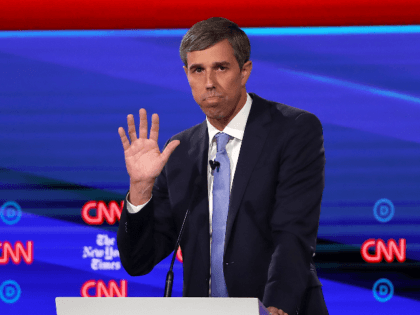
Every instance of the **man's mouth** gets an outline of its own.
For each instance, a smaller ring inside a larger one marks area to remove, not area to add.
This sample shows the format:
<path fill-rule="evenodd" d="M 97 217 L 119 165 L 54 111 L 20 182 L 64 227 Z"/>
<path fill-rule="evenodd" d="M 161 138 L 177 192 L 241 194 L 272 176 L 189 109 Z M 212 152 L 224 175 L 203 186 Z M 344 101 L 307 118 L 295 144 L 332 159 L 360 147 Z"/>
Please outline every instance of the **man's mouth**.
<path fill-rule="evenodd" d="M 221 98 L 221 96 L 215 95 L 210 95 L 212 96 L 207 96 L 203 99 L 205 100 L 210 99 Z"/>

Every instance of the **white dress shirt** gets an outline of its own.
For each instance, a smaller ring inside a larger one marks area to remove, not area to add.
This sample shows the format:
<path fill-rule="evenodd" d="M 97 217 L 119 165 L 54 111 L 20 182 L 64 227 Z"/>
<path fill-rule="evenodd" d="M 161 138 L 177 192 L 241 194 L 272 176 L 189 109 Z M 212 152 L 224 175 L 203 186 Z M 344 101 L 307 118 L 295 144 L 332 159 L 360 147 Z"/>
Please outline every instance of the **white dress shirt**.
<path fill-rule="evenodd" d="M 240 151 L 245 128 L 252 104 L 252 99 L 248 93 L 245 105 L 228 124 L 223 130 L 222 132 L 227 134 L 231 137 L 226 145 L 226 149 L 230 162 L 231 177 L 230 180 L 230 191 L 232 188 L 232 184 Z M 208 193 L 209 205 L 210 240 L 210 254 L 211 252 L 212 230 L 213 197 L 213 177 L 211 173 L 211 168 L 208 162 L 207 167 Z M 215 135 L 220 132 L 220 131 L 211 124 L 206 117 L 209 139 L 209 144 L 208 159 L 213 161 L 216 156 L 217 148 Z M 131 213 L 138 213 L 150 200 L 144 204 L 136 206 L 132 205 L 126 197 L 127 210 Z M 210 279 L 209 292 L 209 296 L 211 296 L 211 281 Z"/>
<path fill-rule="evenodd" d="M 245 105 L 229 123 L 222 132 L 227 134 L 231 137 L 226 146 L 226 150 L 230 161 L 231 178 L 230 179 L 230 189 L 231 189 L 242 142 L 243 137 L 246 124 L 252 104 L 252 99 L 247 93 L 247 99 Z M 215 159 L 217 151 L 217 147 L 215 135 L 220 132 L 220 131 L 213 126 L 206 117 L 209 136 L 209 148 L 208 157 L 210 161 Z M 210 239 L 211 241 L 212 227 L 213 197 L 213 182 L 214 178 L 211 174 L 211 168 L 209 164 L 208 165 L 207 175 L 208 181 L 209 214 L 210 228 Z"/>

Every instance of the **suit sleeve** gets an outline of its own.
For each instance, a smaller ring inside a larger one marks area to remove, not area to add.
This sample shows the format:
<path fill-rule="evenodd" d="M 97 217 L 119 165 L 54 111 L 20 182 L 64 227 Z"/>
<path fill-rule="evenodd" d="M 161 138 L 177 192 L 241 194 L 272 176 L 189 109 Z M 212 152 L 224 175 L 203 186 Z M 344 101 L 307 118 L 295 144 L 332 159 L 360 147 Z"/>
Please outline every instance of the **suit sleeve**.
<path fill-rule="evenodd" d="M 130 275 L 135 276 L 147 274 L 153 269 L 155 265 L 168 256 L 174 249 L 176 241 L 176 231 L 172 215 L 169 199 L 166 181 L 166 165 L 156 180 L 153 189 L 151 200 L 138 212 L 133 214 L 128 212 L 126 202 L 124 205 L 120 220 L 117 236 L 118 250 L 119 248 L 121 262 L 124 268 Z"/>
<path fill-rule="evenodd" d="M 280 163 L 274 208 L 270 223 L 272 236 L 275 248 L 271 258 L 264 294 L 264 305 L 277 307 L 290 315 L 294 314 L 300 303 L 308 284 L 310 277 L 310 264 L 312 256 L 315 251 L 317 233 L 318 229 L 322 194 L 324 187 L 324 168 L 325 162 L 322 126 L 315 115 L 308 113 L 302 113 L 294 119 L 294 124 L 288 130 L 288 134 L 281 154 Z"/>

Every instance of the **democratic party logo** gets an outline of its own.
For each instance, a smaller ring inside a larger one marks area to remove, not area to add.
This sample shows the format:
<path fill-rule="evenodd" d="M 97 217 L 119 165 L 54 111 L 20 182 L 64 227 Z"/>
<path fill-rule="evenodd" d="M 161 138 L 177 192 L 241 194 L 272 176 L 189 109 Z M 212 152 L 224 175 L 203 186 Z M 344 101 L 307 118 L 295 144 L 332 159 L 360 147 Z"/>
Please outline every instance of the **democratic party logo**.
<path fill-rule="evenodd" d="M 119 288 L 115 280 L 110 280 L 106 286 L 103 280 L 97 280 L 99 281 L 92 280 L 88 280 L 82 285 L 81 290 L 81 296 L 84 297 L 127 297 L 127 280 L 120 280 L 120 285 Z M 91 291 L 92 294 L 88 292 Z M 94 294 L 92 291 L 95 291 Z"/>
<path fill-rule="evenodd" d="M 111 225 L 115 224 L 117 220 L 120 221 L 121 214 L 123 207 L 124 201 L 121 201 L 119 205 L 116 201 L 112 201 L 107 205 L 102 201 L 88 201 L 83 207 L 81 213 L 82 218 L 87 224 L 92 225 L 99 225 L 103 224 L 105 220 Z M 94 214 L 91 212 L 97 212 Z"/>
<path fill-rule="evenodd" d="M 106 234 L 97 234 L 96 239 L 95 247 L 91 246 L 84 246 L 83 251 L 82 258 L 91 260 L 90 266 L 92 270 L 117 270 L 121 269 L 121 263 L 119 257 L 119 252 L 116 245 L 116 237 L 110 237 Z"/>
<path fill-rule="evenodd" d="M 374 206 L 373 211 L 375 217 L 379 222 L 384 223 L 390 221 L 393 217 L 395 213 L 395 208 L 392 202 L 388 199 L 383 198 L 377 201 Z"/>
<path fill-rule="evenodd" d="M 19 300 L 19 299 L 21 295 L 21 289 L 19 285 L 16 281 L 12 280 L 7 280 L 0 284 L 0 299 L 4 302 L 10 304 L 14 303 Z"/>
<path fill-rule="evenodd" d="M 382 279 L 377 280 L 374 285 L 372 291 L 373 291 L 373 295 L 376 300 L 380 302 L 386 302 L 391 299 L 394 293 L 394 287 L 391 281 L 385 278 L 380 278 Z"/>
<path fill-rule="evenodd" d="M 21 208 L 17 202 L 13 201 L 8 201 L 3 204 L 0 209 L 0 217 L 3 222 L 8 225 L 13 225 L 17 223 L 21 218 L 22 217 L 22 213 Z"/>

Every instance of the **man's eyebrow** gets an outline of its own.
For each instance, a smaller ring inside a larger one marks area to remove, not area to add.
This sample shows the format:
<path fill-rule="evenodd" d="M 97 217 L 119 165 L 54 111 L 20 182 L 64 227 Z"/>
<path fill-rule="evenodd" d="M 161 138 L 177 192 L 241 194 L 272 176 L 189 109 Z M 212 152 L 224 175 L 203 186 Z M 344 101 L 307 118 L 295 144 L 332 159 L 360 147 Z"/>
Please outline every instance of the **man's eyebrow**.
<path fill-rule="evenodd" d="M 217 61 L 219 62 L 214 62 L 212 65 L 212 67 L 223 66 L 229 66 L 231 65 L 230 62 L 226 61 Z M 203 68 L 203 65 L 201 64 L 191 64 L 189 67 L 190 70 L 192 70 L 199 67 Z"/>
<path fill-rule="evenodd" d="M 228 66 L 231 64 L 227 61 L 222 61 L 220 62 L 215 62 L 214 61 L 213 66 Z"/>
<path fill-rule="evenodd" d="M 191 64 L 189 67 L 190 70 L 194 69 L 198 67 L 203 67 L 202 64 Z"/>

